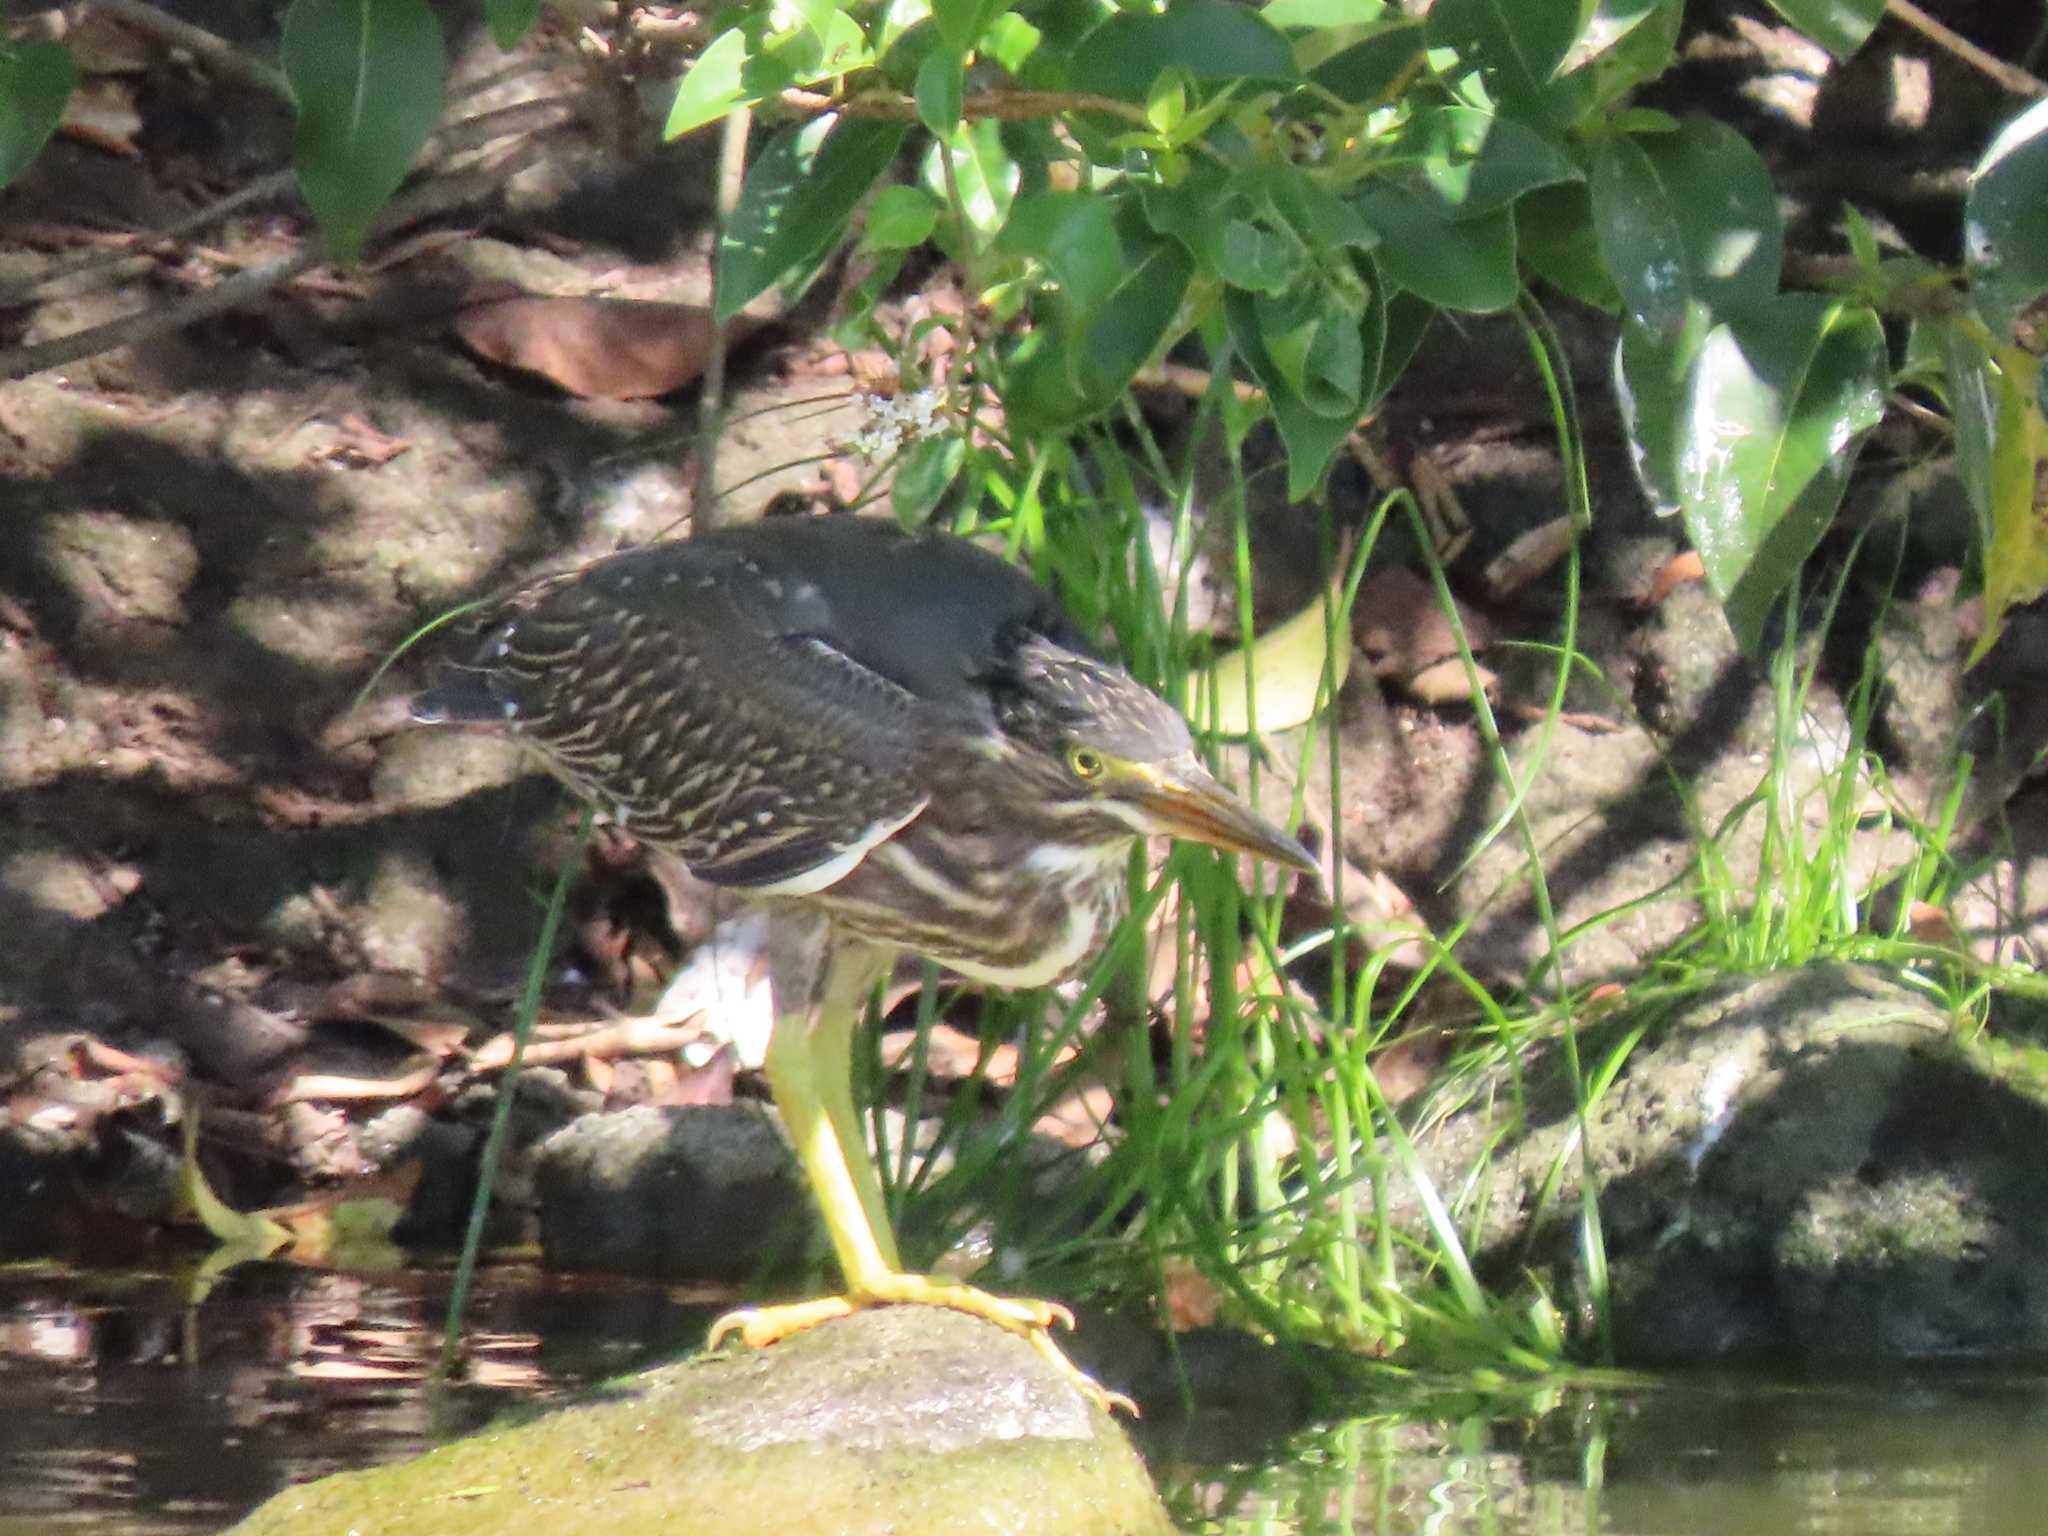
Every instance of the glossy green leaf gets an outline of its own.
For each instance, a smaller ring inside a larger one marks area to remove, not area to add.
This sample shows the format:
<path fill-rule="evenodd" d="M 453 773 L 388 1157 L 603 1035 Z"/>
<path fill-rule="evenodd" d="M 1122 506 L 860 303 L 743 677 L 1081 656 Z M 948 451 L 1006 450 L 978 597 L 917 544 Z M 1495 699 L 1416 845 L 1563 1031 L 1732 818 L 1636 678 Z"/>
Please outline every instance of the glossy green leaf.
<path fill-rule="evenodd" d="M 1122 250 L 1119 283 L 1090 309 L 1075 304 L 1064 294 L 1054 294 L 1040 315 L 1036 329 L 1022 340 L 1010 359 L 1011 389 L 1005 403 L 1012 420 L 1025 430 L 1058 430 L 1109 410 L 1166 339 L 1194 271 L 1193 260 L 1178 242 L 1157 236 L 1128 213 L 1117 221 Z"/>
<path fill-rule="evenodd" d="M 930 238 L 942 210 L 940 204 L 921 188 L 899 184 L 881 188 L 870 206 L 863 231 L 863 246 L 871 250 L 900 250 L 918 246 Z"/>
<path fill-rule="evenodd" d="M 1972 174 L 1965 206 L 1965 257 L 1973 304 L 1997 338 L 2008 337 L 2020 312 L 2048 288 L 2048 99 L 2034 104 L 1999 132 Z"/>
<path fill-rule="evenodd" d="M 1469 217 L 1495 212 L 1535 188 L 1584 179 L 1578 167 L 1551 143 L 1514 120 L 1469 107 L 1445 107 L 1418 111 L 1394 141 L 1393 153 L 1415 161 L 1421 177 L 1454 217 Z"/>
<path fill-rule="evenodd" d="M 55 42 L 34 42 L 0 51 L 0 187 L 14 180 L 31 163 L 58 126 L 75 81 L 75 69 L 69 50 Z"/>
<path fill-rule="evenodd" d="M 1043 41 L 1041 30 L 1011 10 L 1000 15 L 986 28 L 982 44 L 984 52 L 1012 76 L 1020 75 Z"/>
<path fill-rule="evenodd" d="M 748 60 L 750 45 L 747 35 L 737 28 L 716 36 L 685 72 L 664 124 L 664 138 L 670 140 L 719 119 L 750 98 L 742 83 L 743 69 Z"/>
<path fill-rule="evenodd" d="M 891 498 L 895 514 L 907 526 L 919 526 L 930 518 L 961 469 L 965 459 L 967 444 L 956 431 L 939 436 L 921 439 L 910 444 L 897 468 L 891 487 Z"/>
<path fill-rule="evenodd" d="M 1772 179 L 1754 149 L 1735 131 L 1713 120 L 1693 117 L 1672 132 L 1613 135 L 1597 145 L 1590 183 L 1595 230 L 1607 266 L 1632 316 L 1654 329 L 1670 332 L 1682 323 L 1689 304 L 1697 300 L 1722 313 L 1754 306 L 1773 296 L 1778 286 L 1783 237 Z"/>
<path fill-rule="evenodd" d="M 1002 253 L 1031 257 L 1043 264 L 1071 305 L 1090 312 L 1108 299 L 1125 278 L 1125 252 L 1117 227 L 1118 201 L 1101 195 L 1053 191 L 1019 197 L 995 246 Z"/>
<path fill-rule="evenodd" d="M 1382 24 L 1364 38 L 1313 66 L 1308 75 L 1314 85 L 1353 106 L 1380 105 L 1392 97 L 1400 83 L 1420 73 L 1426 48 L 1424 19 L 1403 18 Z"/>
<path fill-rule="evenodd" d="M 1676 488 L 1689 535 L 1740 642 L 1753 652 L 1759 644 L 1768 613 L 1833 519 L 1861 438 L 1882 416 L 1888 372 L 1882 324 L 1871 310 L 1820 294 L 1787 294 L 1708 331 L 1690 371 L 1679 435 Z"/>
<path fill-rule="evenodd" d="M 1861 47 L 1884 13 L 1885 0 L 1769 0 L 1771 7 L 1838 59 L 1846 59 Z"/>
<path fill-rule="evenodd" d="M 1257 300 L 1251 295 L 1234 289 L 1224 296 L 1223 306 L 1232 345 L 1264 391 L 1272 418 L 1286 451 L 1288 498 L 1299 501 L 1318 486 L 1332 459 L 1358 421 L 1355 414 L 1330 414 L 1312 409 L 1289 382 L 1286 372 L 1269 350 Z"/>
<path fill-rule="evenodd" d="M 964 67 L 960 55 L 935 49 L 925 58 L 916 75 L 913 97 L 919 121 L 933 134 L 943 136 L 959 124 L 962 114 L 964 90 Z"/>
<path fill-rule="evenodd" d="M 987 26 L 1001 6 L 1001 0 L 932 0 L 931 11 L 933 19 L 949 50 L 958 55 L 964 55 L 978 45 Z"/>
<path fill-rule="evenodd" d="M 1985 630 L 1969 657 L 1973 664 L 1996 643 L 2004 615 L 2015 606 L 2037 599 L 2048 587 L 2048 532 L 2040 502 L 2044 464 L 2048 464 L 2048 419 L 2044 419 L 2041 403 L 2043 383 L 2040 359 L 2018 346 L 2001 346 L 1987 378 L 1995 405 L 1988 489 L 1990 529 L 1984 552 Z"/>
<path fill-rule="evenodd" d="M 722 325 L 773 284 L 806 275 L 841 237 L 856 206 L 894 156 L 907 130 L 906 124 L 825 116 L 786 128 L 771 139 L 748 172 L 739 201 L 718 249 L 716 318 Z"/>
<path fill-rule="evenodd" d="M 1621 295 L 1610 275 L 1598 243 L 1589 189 L 1582 183 L 1541 188 L 1520 200 L 1514 210 L 1518 253 L 1531 270 L 1554 287 L 1588 305 L 1616 314 L 1622 309 Z"/>
<path fill-rule="evenodd" d="M 1283 29 L 1319 30 L 1357 27 L 1377 21 L 1388 10 L 1383 0 L 1269 0 L 1261 9 L 1261 15 L 1272 26 Z"/>
<path fill-rule="evenodd" d="M 962 211 L 978 239 L 992 239 L 1007 220 L 1021 180 L 1020 170 L 1003 141 L 999 123 L 990 119 L 958 124 L 954 130 L 930 147 L 923 167 L 923 182 L 936 195 L 949 200 L 941 154 L 950 160 Z"/>
<path fill-rule="evenodd" d="M 1592 111 L 1599 112 L 1631 96 L 1639 87 L 1660 77 L 1675 61 L 1685 13 L 1684 0 L 1663 0 L 1645 12 L 1631 12 L 1632 22 L 1617 38 L 1605 43 L 1591 54 L 1590 61 L 1580 71 L 1593 82 Z M 1597 26 L 1610 11 L 1604 4 L 1590 25 Z"/>
<path fill-rule="evenodd" d="M 1656 331 L 1631 318 L 1624 321 L 1615 356 L 1615 389 L 1639 484 L 1657 515 L 1668 516 L 1680 511 L 1680 461 L 1686 446 L 1685 419 L 1692 369 L 1713 320 L 1706 306 L 1695 301 L 1674 331 Z"/>
<path fill-rule="evenodd" d="M 1437 0 L 1429 12 L 1425 34 L 1430 47 L 1455 49 L 1462 61 L 1478 69 L 1492 99 L 1503 112 L 1552 137 L 1561 137 L 1585 112 L 1594 98 L 1593 84 L 1582 74 L 1559 74 L 1579 33 L 1580 5 L 1573 0 Z"/>
<path fill-rule="evenodd" d="M 1988 547 L 1993 525 L 1992 468 L 1998 406 L 1998 392 L 1992 358 L 1980 340 L 1965 327 L 1949 323 L 1941 326 L 1937 344 L 1943 371 L 1943 383 L 1951 421 L 1958 473 L 1977 519 L 1980 536 Z"/>
<path fill-rule="evenodd" d="M 1369 367 L 1373 370 L 1361 400 L 1361 417 L 1377 410 L 1416 354 L 1438 310 L 1410 293 L 1382 285 L 1368 323 L 1379 332 L 1378 346 L 1372 346 L 1369 328 L 1367 353 Z"/>
<path fill-rule="evenodd" d="M 1610 55 L 1660 9 L 1682 9 L 1682 0 L 1599 0 L 1584 22 L 1561 63 L 1559 72 L 1567 73 L 1582 69 L 1602 58 Z"/>
<path fill-rule="evenodd" d="M 293 0 L 283 19 L 280 58 L 298 110 L 292 157 L 299 186 L 337 260 L 351 261 L 359 254 L 373 218 L 402 181 L 441 114 L 445 55 L 440 25 L 424 0 Z"/>
<path fill-rule="evenodd" d="M 1470 218 L 1452 219 L 1434 196 L 1399 186 L 1381 186 L 1360 195 L 1357 206 L 1382 239 L 1374 253 L 1384 274 L 1393 282 L 1439 308 L 1486 314 L 1508 308 L 1519 294 L 1513 221 L 1506 211 Z"/>
<path fill-rule="evenodd" d="M 1299 77 L 1291 47 L 1285 36 L 1253 10 L 1226 0 L 1180 0 L 1160 13 L 1122 12 L 1112 15 L 1086 37 L 1073 56 L 1070 83 L 1075 90 L 1139 102 L 1145 101 L 1160 73 L 1176 68 L 1195 81 L 1242 80 L 1292 81 Z"/>
<path fill-rule="evenodd" d="M 541 0 L 484 0 L 484 12 L 488 28 L 496 45 L 502 50 L 509 50 L 525 39 L 537 23 L 541 12 Z"/>

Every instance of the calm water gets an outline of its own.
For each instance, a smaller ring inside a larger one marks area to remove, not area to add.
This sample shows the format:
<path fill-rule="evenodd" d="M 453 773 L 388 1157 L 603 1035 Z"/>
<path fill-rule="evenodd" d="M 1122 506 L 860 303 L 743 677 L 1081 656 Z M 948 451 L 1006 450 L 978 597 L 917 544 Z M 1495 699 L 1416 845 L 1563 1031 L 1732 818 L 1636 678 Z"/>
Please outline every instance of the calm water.
<path fill-rule="evenodd" d="M 219 1531 L 286 1482 L 402 1455 L 469 1429 L 515 1402 L 550 1397 L 688 1347 L 713 1309 L 680 1305 L 658 1287 L 570 1282 L 526 1269 L 491 1274 L 475 1300 L 476 1362 L 470 1386 L 429 1399 L 420 1386 L 434 1350 L 445 1282 L 434 1276 L 352 1276 L 257 1264 L 235 1270 L 194 1308 L 170 1277 L 0 1270 L 0 1536 L 74 1530 L 102 1536 L 188 1536 Z M 1445 1389 L 1407 1407 L 1296 1434 L 1258 1466 L 1223 1466 L 1172 1425 L 1144 1426 L 1158 1479 L 1185 1530 L 1244 1536 L 1595 1532 L 1642 1536 L 2041 1532 L 2048 1529 L 2048 1375 L 1959 1370 L 1825 1381 L 1706 1375 L 1483 1401 Z M 1244 1445 L 1254 1437 L 1238 1428 L 1219 1443 Z"/>

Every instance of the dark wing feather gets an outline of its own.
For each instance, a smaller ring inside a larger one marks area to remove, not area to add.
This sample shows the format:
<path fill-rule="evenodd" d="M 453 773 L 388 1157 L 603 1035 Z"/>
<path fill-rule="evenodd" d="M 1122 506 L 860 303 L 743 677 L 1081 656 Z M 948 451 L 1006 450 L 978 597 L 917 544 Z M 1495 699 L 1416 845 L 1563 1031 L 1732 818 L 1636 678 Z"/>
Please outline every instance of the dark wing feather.
<path fill-rule="evenodd" d="M 677 852 L 697 874 L 716 883 L 756 887 L 821 877 L 920 812 L 929 795 L 920 770 L 935 705 L 842 648 L 833 623 L 841 572 L 813 582 L 801 561 L 777 557 L 777 549 L 714 535 L 630 552 L 502 600 L 472 620 L 473 638 L 414 708 L 420 718 L 486 724 L 509 730 L 535 747 L 551 769 L 646 840 Z"/>

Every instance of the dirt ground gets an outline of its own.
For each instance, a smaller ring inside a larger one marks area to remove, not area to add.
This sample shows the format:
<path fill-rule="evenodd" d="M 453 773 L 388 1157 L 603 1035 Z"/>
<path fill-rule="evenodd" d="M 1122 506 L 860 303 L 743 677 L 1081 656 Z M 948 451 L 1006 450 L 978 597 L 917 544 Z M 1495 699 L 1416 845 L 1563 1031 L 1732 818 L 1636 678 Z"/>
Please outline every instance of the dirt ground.
<path fill-rule="evenodd" d="M 0 934 L 0 1074 L 12 1126 L 41 1146 L 100 1156 L 111 1142 L 162 1141 L 165 1084 L 203 1084 L 214 1135 L 240 1150 L 238 1199 L 360 1171 L 347 1098 L 290 1091 L 307 1074 L 396 1081 L 452 1029 L 479 1040 L 501 1026 L 537 930 L 543 872 L 568 854 L 572 818 L 560 796 L 490 743 L 453 735 L 333 731 L 360 701 L 397 697 L 418 672 L 377 668 L 423 620 L 508 583 L 689 526 L 694 390 L 630 402 L 586 400 L 477 356 L 457 336 L 462 309 L 490 284 L 665 301 L 704 298 L 708 146 L 621 155 L 593 138 L 568 135 L 503 198 L 464 204 L 358 273 L 321 269 L 207 321 L 0 387 Z M 1756 682 L 1696 588 L 1658 609 L 1641 602 L 1680 537 L 1642 509 L 1607 399 L 1607 322 L 1574 314 L 1565 320 L 1595 459 L 1598 535 L 1589 552 L 1586 646 L 1615 681 L 1555 743 L 1556 832 L 1574 912 L 1662 883 L 1682 861 L 1683 830 L 1663 800 L 1630 820 L 1595 810 L 1661 792 L 1659 739 L 1685 764 L 1750 759 Z M 63 138 L 0 204 L 0 340 L 25 345 L 174 297 L 292 249 L 305 227 L 289 197 L 256 206 L 202 237 L 115 251 L 139 266 L 111 288 L 50 273 L 130 231 L 155 229 L 282 161 L 286 124 L 275 104 L 156 58 L 132 86 L 141 121 L 122 152 Z M 1479 968 L 1515 974 L 1536 935 L 1505 868 L 1445 885 L 1497 805 L 1467 709 L 1422 702 L 1359 668 L 1343 705 L 1341 845 L 1359 880 L 1382 875 L 1438 923 L 1481 909 Z M 1543 397 L 1511 326 L 1441 324 L 1381 424 L 1399 467 L 1424 457 L 1450 482 L 1476 532 L 1461 587 L 1515 538 L 1561 511 L 1561 481 Z M 735 424 L 721 439 L 718 480 L 741 512 L 818 484 L 819 465 L 859 427 L 847 379 L 809 314 L 755 332 L 735 358 Z M 655 890 L 611 844 L 583 894 L 572 964 L 550 1002 L 587 1013 L 640 982 L 679 947 Z M 1559 596 L 1554 578 L 1472 610 L 1499 637 L 1551 635 Z M 1682 900 L 1597 957 L 1620 965 L 1683 927 Z M 1925 580 L 1937 581 L 1963 545 L 1937 518 L 1915 537 Z M 1503 704 L 1540 704 L 1547 674 L 1502 653 Z M 1312 517 L 1268 508 L 1261 523 L 1281 571 Z M 1339 519 L 1357 520 L 1375 493 L 1349 470 L 1334 483 Z M 1934 638 L 1929 693 L 1954 690 L 1956 647 Z"/>

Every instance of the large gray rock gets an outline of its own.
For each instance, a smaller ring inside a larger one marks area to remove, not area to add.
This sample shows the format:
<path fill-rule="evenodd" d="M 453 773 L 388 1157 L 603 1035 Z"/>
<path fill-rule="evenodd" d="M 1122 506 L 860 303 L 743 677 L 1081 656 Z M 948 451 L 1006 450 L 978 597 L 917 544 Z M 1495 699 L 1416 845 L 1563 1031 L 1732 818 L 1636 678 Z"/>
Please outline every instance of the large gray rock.
<path fill-rule="evenodd" d="M 790 1151 L 777 1128 L 759 1106 L 734 1104 L 663 1109 L 645 1106 L 578 1117 L 539 1146 L 535 1171 L 542 1247 L 550 1267 L 643 1275 L 680 1282 L 742 1282 L 800 1264 L 815 1224 Z"/>
<path fill-rule="evenodd" d="M 279 1493 L 235 1530 L 242 1536 L 463 1536 L 539 1530 L 550 1536 L 634 1536 L 648 1532 L 716 1532 L 720 1536 L 921 1536 L 972 1531 L 1027 1536 L 1171 1536 L 1172 1526 L 1124 1432 L 1022 1341 L 969 1317 L 926 1307 L 889 1307 L 819 1327 L 768 1349 L 665 1367 L 616 1383 L 590 1402 L 466 1438 L 405 1463 L 335 1476 Z"/>
<path fill-rule="evenodd" d="M 1611 1277 L 1618 1352 L 1626 1363 L 1667 1363 L 1756 1354 L 1881 1358 L 1937 1353 L 2037 1352 L 2048 1347 L 2048 1108 L 2024 1082 L 2008 1081 L 1955 1041 L 1949 1019 L 1921 993 L 1870 969 L 1827 964 L 1727 984 L 1662 1017 L 1623 1016 L 1582 1031 L 1580 1053 L 1589 1073 L 1646 1022 L 1617 1079 L 1592 1110 L 1587 1135 Z M 1467 1213 L 1468 1242 L 1483 1271 L 1504 1287 L 1532 1271 L 1563 1305 L 1586 1302 L 1577 1217 L 1585 1167 L 1562 1065 L 1553 1051 L 1524 1064 L 1521 1124 L 1501 1130 L 1515 1096 L 1504 1076 L 1479 1084 L 1469 1106 L 1417 1139 L 1430 1178 Z M 1397 1180 L 1404 1222 L 1419 1232 L 1421 1208 Z"/>

